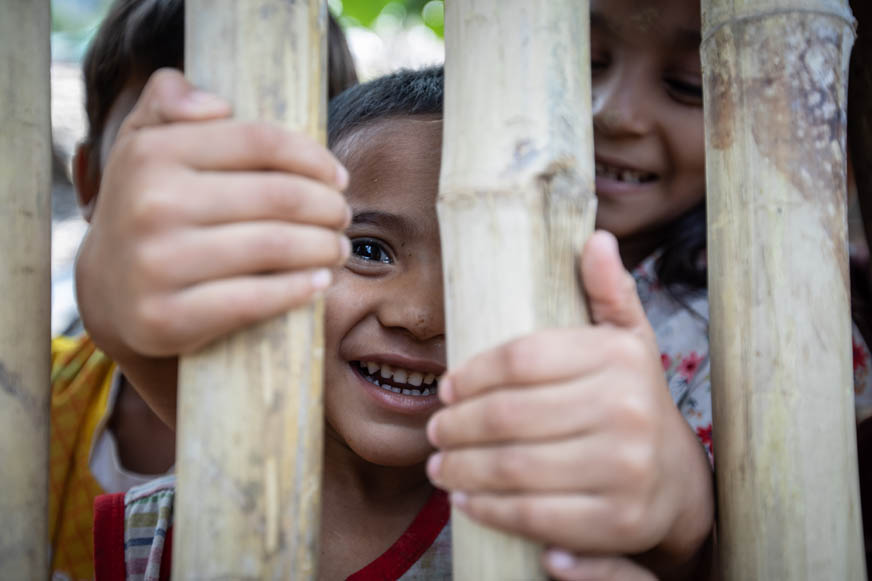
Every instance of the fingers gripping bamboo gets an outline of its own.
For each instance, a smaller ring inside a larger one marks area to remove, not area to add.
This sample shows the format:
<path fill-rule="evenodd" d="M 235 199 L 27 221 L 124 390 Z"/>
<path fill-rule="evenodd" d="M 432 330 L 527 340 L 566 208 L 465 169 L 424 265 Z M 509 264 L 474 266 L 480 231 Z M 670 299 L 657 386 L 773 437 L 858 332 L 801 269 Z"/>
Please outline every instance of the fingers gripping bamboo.
<path fill-rule="evenodd" d="M 323 437 L 323 302 L 247 330 L 182 360 L 180 368 L 179 434 L 177 456 L 178 479 L 173 572 L 176 579 L 312 579 L 316 577 Z M 269 120 L 325 140 L 327 6 L 319 0 L 292 2 L 276 0 L 188 0 L 186 8 L 186 70 L 194 83 L 231 100 L 237 118 Z"/>
<path fill-rule="evenodd" d="M 0 577 L 25 580 L 48 579 L 48 471 L 50 373 L 50 201 L 51 177 L 49 0 L 4 0 L 0 5 L 0 175 L 0 313 L 0 483 L 0 570 Z"/>
<path fill-rule="evenodd" d="M 477 352 L 539 328 L 586 323 L 586 313 L 576 277 L 575 257 L 593 228 L 595 211 L 593 149 L 591 115 L 588 2 L 567 0 L 532 3 L 526 0 L 456 0 L 446 3 L 446 80 L 444 142 L 438 208 L 443 249 L 449 364 L 453 366 Z M 537 545 L 476 525 L 456 510 L 451 514 L 455 581 L 496 581 L 544 579 Z"/>
<path fill-rule="evenodd" d="M 846 238 L 845 130 L 847 64 L 853 39 L 852 20 L 845 0 L 708 0 L 703 2 L 703 58 L 706 127 L 712 370 L 716 459 L 719 499 L 719 545 L 726 579 L 863 579 L 864 573 L 859 511 L 852 389 L 851 340 Z"/>

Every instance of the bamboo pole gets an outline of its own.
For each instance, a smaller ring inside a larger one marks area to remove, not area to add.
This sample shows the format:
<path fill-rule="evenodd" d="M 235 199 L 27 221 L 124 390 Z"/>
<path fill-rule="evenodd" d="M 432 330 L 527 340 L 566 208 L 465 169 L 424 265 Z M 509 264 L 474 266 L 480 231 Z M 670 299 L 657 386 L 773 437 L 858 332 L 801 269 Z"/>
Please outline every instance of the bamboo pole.
<path fill-rule="evenodd" d="M 173 576 L 178 579 L 315 579 L 317 568 L 323 440 L 323 301 L 239 333 L 181 361 L 177 452 L 178 490 L 175 517 L 176 548 L 173 555 Z M 186 8 L 186 69 L 193 82 L 231 100 L 237 118 L 270 120 L 325 140 L 327 4 L 318 0 L 291 2 L 279 0 L 188 0 Z"/>
<path fill-rule="evenodd" d="M 593 145 L 591 114 L 588 1 L 560 0 L 532 3 L 526 0 L 456 0 L 446 3 L 446 79 L 444 140 L 438 209 L 443 250 L 449 366 L 455 365 L 476 353 L 537 329 L 587 323 L 587 314 L 577 281 L 576 255 L 593 228 L 595 212 Z M 475 524 L 457 510 L 452 511 L 454 581 L 494 581 L 546 579 L 539 560 L 540 546 Z"/>
<path fill-rule="evenodd" d="M 48 538 L 48 476 L 50 371 L 50 287 L 51 162 L 49 12 L 49 0 L 4 0 L 0 6 L 0 179 L 0 365 L 0 513 L 3 523 L 0 527 L 0 577 L 33 581 L 49 577 Z"/>
<path fill-rule="evenodd" d="M 707 153 L 708 243 L 715 451 L 719 501 L 719 545 L 725 579 L 853 580 L 865 578 L 858 500 L 846 238 L 846 86 L 848 59 L 853 38 L 852 21 L 846 0 L 704 0 L 703 58 Z"/>

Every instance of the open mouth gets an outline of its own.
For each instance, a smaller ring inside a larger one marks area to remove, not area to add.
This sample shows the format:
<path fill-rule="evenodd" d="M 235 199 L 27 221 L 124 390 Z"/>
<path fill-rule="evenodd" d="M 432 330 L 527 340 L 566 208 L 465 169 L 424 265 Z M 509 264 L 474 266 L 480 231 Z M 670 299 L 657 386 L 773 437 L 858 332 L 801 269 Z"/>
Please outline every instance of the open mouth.
<path fill-rule="evenodd" d="M 359 361 L 351 361 L 349 365 L 367 381 L 385 390 L 404 395 L 423 397 L 437 394 L 438 382 L 434 374 L 396 367 L 382 363 Z"/>
<path fill-rule="evenodd" d="M 655 173 L 643 172 L 621 168 L 597 162 L 595 166 L 596 177 L 608 179 L 629 184 L 645 184 L 655 181 L 658 177 Z"/>

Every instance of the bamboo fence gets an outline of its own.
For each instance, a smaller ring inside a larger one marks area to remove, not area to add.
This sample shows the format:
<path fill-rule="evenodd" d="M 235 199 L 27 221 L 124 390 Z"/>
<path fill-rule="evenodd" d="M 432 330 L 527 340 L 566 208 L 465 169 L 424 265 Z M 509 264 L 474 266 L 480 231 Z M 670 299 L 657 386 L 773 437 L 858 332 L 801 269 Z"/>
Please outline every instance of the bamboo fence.
<path fill-rule="evenodd" d="M 702 0 L 712 365 L 719 514 L 718 545 L 725 579 L 862 579 L 865 573 L 859 511 L 853 407 L 845 196 L 847 73 L 854 32 L 848 0 Z M 452 365 L 487 347 L 544 326 L 587 324 L 574 266 L 575 254 L 592 229 L 595 207 L 590 95 L 588 4 L 582 1 L 454 0 L 446 3 L 445 141 L 438 208 L 444 248 L 449 361 Z M 317 574 L 323 417 L 323 303 L 249 329 L 183 360 L 181 367 L 174 577 L 181 579 L 314 579 Z M 49 1 L 3 0 L 0 22 L 0 246 L 0 431 L 0 513 L 0 563 L 10 579 L 39 579 L 48 577 L 47 522 L 50 242 Z M 324 139 L 326 5 L 319 1 L 187 0 L 186 68 L 194 83 L 229 98 L 239 119 L 265 119 Z M 475 525 L 458 512 L 453 513 L 455 580 L 545 579 L 536 544 Z M 869 142 L 866 103 L 854 103 L 863 120 L 851 142 Z M 482 288 L 506 289 L 489 295 Z"/>

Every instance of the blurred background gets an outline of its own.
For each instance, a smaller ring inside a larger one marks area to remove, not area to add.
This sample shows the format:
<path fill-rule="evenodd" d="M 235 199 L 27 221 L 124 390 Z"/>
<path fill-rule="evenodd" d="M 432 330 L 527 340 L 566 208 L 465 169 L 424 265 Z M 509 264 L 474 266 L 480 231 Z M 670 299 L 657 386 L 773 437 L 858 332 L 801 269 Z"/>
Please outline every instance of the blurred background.
<path fill-rule="evenodd" d="M 52 0 L 52 115 L 54 150 L 54 161 L 52 207 L 52 334 L 73 334 L 81 330 L 76 308 L 73 279 L 73 264 L 78 246 L 86 230 L 86 225 L 79 215 L 74 192 L 70 179 L 70 162 L 76 145 L 86 133 L 81 69 L 81 60 L 111 0 Z M 442 62 L 444 58 L 443 41 L 443 0 L 329 0 L 329 6 L 344 28 L 361 81 L 404 67 L 418 67 Z"/>

